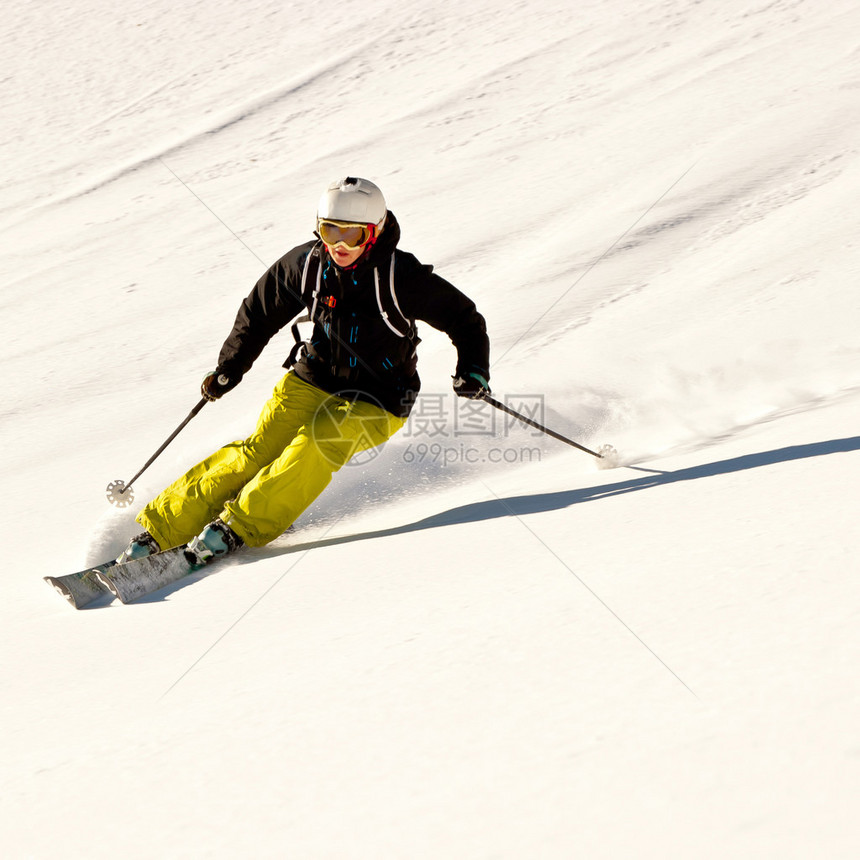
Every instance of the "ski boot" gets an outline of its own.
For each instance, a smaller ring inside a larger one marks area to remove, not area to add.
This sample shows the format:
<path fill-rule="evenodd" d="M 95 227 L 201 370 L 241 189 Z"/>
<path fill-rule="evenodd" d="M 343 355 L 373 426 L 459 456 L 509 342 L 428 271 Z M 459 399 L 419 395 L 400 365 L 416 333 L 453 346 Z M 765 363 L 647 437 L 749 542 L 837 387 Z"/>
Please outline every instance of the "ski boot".
<path fill-rule="evenodd" d="M 244 543 L 240 537 L 234 532 L 221 519 L 216 519 L 204 528 L 202 532 L 188 543 L 184 551 L 185 558 L 194 566 L 200 566 L 208 564 L 212 560 L 226 555 L 241 547 Z"/>
<path fill-rule="evenodd" d="M 155 540 L 148 532 L 145 531 L 132 539 L 124 551 L 117 557 L 116 562 L 120 564 L 133 560 L 145 557 L 160 552 L 161 549 Z"/>

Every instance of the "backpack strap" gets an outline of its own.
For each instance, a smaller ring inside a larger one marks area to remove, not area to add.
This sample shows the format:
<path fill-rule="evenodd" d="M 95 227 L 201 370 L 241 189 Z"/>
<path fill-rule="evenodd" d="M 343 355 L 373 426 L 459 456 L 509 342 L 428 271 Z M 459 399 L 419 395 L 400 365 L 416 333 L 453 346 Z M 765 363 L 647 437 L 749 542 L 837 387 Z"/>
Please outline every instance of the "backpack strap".
<path fill-rule="evenodd" d="M 403 312 L 398 303 L 395 289 L 395 256 L 392 252 L 386 277 L 381 278 L 378 266 L 374 270 L 375 294 L 380 313 L 388 328 L 400 337 L 413 339 L 415 334 L 414 321 L 408 319 Z"/>
<path fill-rule="evenodd" d="M 301 336 L 299 329 L 299 324 L 313 321 L 316 312 L 321 285 L 322 267 L 320 261 L 319 248 L 317 244 L 306 256 L 303 268 L 300 291 L 302 302 L 306 305 L 311 301 L 311 309 L 309 313 L 296 319 L 292 325 L 291 329 L 295 342 L 284 365 L 289 370 L 299 359 L 302 349 L 306 346 L 306 342 Z"/>
<path fill-rule="evenodd" d="M 415 331 L 414 322 L 406 317 L 399 305 L 395 289 L 395 256 L 392 252 L 389 265 L 381 276 L 379 267 L 374 267 L 375 296 L 380 313 L 388 328 L 399 337 L 409 339 L 415 345 Z M 319 246 L 315 246 L 306 257 L 302 273 L 301 294 L 303 303 L 312 305 L 309 314 L 297 318 L 291 327 L 295 342 L 284 365 L 288 370 L 298 361 L 306 344 L 299 331 L 299 323 L 315 321 L 321 286 L 322 269 Z"/>

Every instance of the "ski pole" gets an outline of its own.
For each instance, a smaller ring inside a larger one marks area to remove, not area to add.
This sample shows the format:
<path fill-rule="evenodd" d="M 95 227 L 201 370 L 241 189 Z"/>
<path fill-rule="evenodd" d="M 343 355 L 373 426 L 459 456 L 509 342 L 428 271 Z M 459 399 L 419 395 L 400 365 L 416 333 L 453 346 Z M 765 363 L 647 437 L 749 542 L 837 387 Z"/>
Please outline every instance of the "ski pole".
<path fill-rule="evenodd" d="M 132 503 L 134 499 L 132 488 L 133 484 L 160 455 L 184 428 L 201 410 L 210 401 L 204 396 L 196 405 L 182 422 L 165 441 L 128 483 L 121 480 L 112 481 L 106 488 L 106 495 L 109 502 L 118 507 L 126 507 Z M 219 381 L 226 378 L 222 376 Z"/>
<path fill-rule="evenodd" d="M 532 427 L 558 440 L 600 459 L 605 459 L 605 453 L 598 453 L 525 416 L 505 405 L 488 394 L 484 394 L 481 398 L 490 405 Z M 604 446 L 602 450 L 611 448 L 611 446 Z"/>

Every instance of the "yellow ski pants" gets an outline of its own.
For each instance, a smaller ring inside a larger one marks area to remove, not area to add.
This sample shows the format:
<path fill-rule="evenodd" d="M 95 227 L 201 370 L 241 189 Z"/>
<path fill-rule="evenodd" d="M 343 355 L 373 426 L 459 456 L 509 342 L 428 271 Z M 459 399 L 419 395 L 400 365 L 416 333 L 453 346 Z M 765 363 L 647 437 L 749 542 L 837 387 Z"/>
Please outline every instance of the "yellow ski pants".
<path fill-rule="evenodd" d="M 264 406 L 254 433 L 249 438 L 226 445 L 189 470 L 147 505 L 136 519 L 164 549 L 186 543 L 218 515 L 250 546 L 262 546 L 282 534 L 330 483 L 333 474 L 356 454 L 382 444 L 402 427 L 406 420 L 368 402 L 331 395 L 301 380 L 291 371 L 276 385 L 272 397 Z"/>

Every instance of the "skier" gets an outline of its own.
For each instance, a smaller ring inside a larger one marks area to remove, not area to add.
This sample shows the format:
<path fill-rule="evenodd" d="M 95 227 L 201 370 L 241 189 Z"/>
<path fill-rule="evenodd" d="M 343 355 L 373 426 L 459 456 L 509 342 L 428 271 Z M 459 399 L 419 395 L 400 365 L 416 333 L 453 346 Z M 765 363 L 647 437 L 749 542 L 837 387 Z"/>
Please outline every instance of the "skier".
<path fill-rule="evenodd" d="M 398 246 L 400 227 L 378 187 L 366 179 L 347 177 L 331 184 L 319 200 L 314 240 L 297 246 L 270 267 L 240 306 L 233 329 L 221 348 L 216 368 L 203 379 L 202 395 L 213 402 L 237 386 L 272 337 L 306 310 L 314 327 L 309 341 L 301 344 L 296 324 L 292 324 L 297 343 L 285 365 L 288 369 L 264 407 L 252 436 L 226 445 L 189 470 L 144 507 L 136 520 L 146 530 L 132 540 L 117 561 L 123 562 L 187 543 L 187 555 L 200 565 L 244 545 L 261 546 L 281 535 L 329 484 L 333 474 L 354 455 L 383 443 L 403 427 L 420 388 L 415 350 L 419 342 L 414 323 L 419 319 L 448 334 L 458 353 L 453 387 L 459 397 L 478 398 L 489 392 L 489 345 L 485 322 L 470 299 Z"/>

